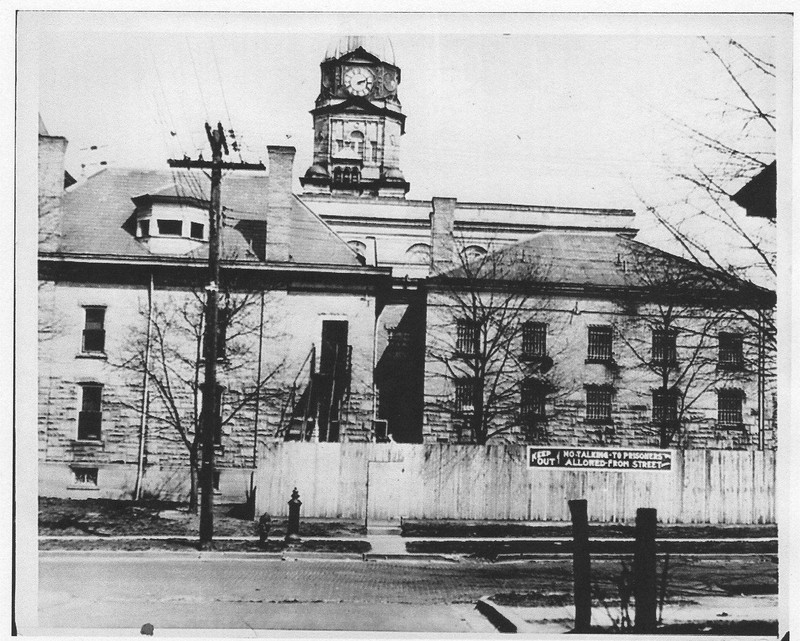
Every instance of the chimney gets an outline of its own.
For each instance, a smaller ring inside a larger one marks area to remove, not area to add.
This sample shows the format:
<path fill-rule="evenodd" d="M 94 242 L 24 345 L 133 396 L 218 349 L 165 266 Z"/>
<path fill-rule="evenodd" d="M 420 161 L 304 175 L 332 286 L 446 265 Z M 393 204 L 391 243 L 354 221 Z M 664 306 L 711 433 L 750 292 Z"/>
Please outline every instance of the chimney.
<path fill-rule="evenodd" d="M 455 248 L 454 228 L 456 199 L 452 198 L 433 197 L 432 202 L 433 211 L 430 215 L 431 241 L 431 273 L 437 273 L 454 268 Z"/>
<path fill-rule="evenodd" d="M 65 172 L 65 155 L 68 142 L 66 138 L 39 134 L 38 148 L 38 209 L 39 231 L 38 238 L 40 251 L 54 251 L 58 249 L 61 233 L 61 209 L 64 192 Z"/>
<path fill-rule="evenodd" d="M 375 236 L 367 236 L 366 238 L 367 244 L 366 242 L 365 261 L 367 266 L 377 266 L 377 259 L 378 261 L 377 252 L 377 241 Z"/>
<path fill-rule="evenodd" d="M 292 219 L 291 215 L 292 203 L 292 176 L 293 162 L 296 151 L 295 147 L 289 146 L 272 146 L 267 146 L 268 152 L 268 159 L 269 175 L 267 201 L 268 206 L 267 221 L 266 256 L 269 261 L 286 262 L 290 260 L 289 243 Z"/>

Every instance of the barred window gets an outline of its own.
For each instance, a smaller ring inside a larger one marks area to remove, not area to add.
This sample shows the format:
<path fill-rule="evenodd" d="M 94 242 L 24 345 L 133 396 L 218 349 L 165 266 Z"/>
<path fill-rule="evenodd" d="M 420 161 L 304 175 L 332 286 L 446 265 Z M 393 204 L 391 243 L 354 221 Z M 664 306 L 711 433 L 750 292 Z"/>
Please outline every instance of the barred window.
<path fill-rule="evenodd" d="M 719 347 L 718 360 L 720 367 L 728 369 L 740 369 L 743 365 L 743 338 L 740 333 L 720 332 L 718 336 Z"/>
<path fill-rule="evenodd" d="M 729 389 L 731 390 L 718 390 L 718 425 L 741 425 L 743 421 L 742 412 L 743 394 L 741 390 Z"/>
<path fill-rule="evenodd" d="M 478 336 L 478 326 L 474 321 L 467 319 L 459 319 L 457 322 L 457 332 L 456 349 L 459 353 L 472 355 L 476 353 L 476 343 Z"/>
<path fill-rule="evenodd" d="M 85 324 L 83 332 L 83 340 L 82 351 L 86 353 L 103 352 L 105 347 L 105 331 L 104 327 L 105 311 L 105 307 L 85 307 Z"/>
<path fill-rule="evenodd" d="M 612 330 L 610 326 L 590 326 L 588 332 L 588 360 L 595 361 L 609 361 L 612 357 Z"/>
<path fill-rule="evenodd" d="M 608 422 L 611 420 L 612 400 L 612 389 L 605 387 L 588 387 L 586 390 L 586 418 L 588 421 L 603 422 Z"/>
<path fill-rule="evenodd" d="M 522 355 L 526 358 L 531 358 L 542 357 L 546 355 L 546 346 L 547 326 L 545 323 L 529 321 L 523 324 L 522 339 Z"/>
<path fill-rule="evenodd" d="M 654 329 L 652 332 L 652 358 L 655 363 L 662 364 L 671 364 L 677 361 L 676 339 L 678 331 L 670 329 Z"/>
<path fill-rule="evenodd" d="M 99 384 L 83 384 L 81 387 L 81 408 L 78 419 L 78 431 L 77 436 L 78 440 L 100 440 L 101 436 L 102 410 L 102 392 L 103 386 Z"/>
<path fill-rule="evenodd" d="M 73 483 L 76 485 L 91 487 L 96 487 L 98 484 L 98 468 L 94 467 L 72 467 L 73 479 Z"/>
<path fill-rule="evenodd" d="M 661 389 L 657 389 L 652 391 L 652 419 L 654 423 L 674 422 L 677 421 L 678 395 L 677 390 L 671 389 L 667 390 Z"/>
<path fill-rule="evenodd" d="M 471 378 L 462 378 L 455 381 L 455 399 L 454 408 L 456 412 L 463 414 L 471 414 L 474 410 L 475 379 Z"/>
<path fill-rule="evenodd" d="M 523 420 L 540 419 L 545 418 L 546 414 L 545 404 L 546 398 L 546 386 L 540 381 L 530 379 L 523 381 L 521 388 L 521 416 Z"/>

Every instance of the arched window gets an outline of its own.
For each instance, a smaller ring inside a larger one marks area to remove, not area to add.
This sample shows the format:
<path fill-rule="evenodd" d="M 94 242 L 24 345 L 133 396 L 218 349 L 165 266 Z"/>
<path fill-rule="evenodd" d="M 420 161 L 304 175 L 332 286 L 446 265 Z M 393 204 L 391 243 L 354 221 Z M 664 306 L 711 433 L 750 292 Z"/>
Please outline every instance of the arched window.
<path fill-rule="evenodd" d="M 461 253 L 464 258 L 469 261 L 473 260 L 482 256 L 488 253 L 486 249 L 479 245 L 469 245 L 463 249 Z"/>
<path fill-rule="evenodd" d="M 356 251 L 359 255 L 364 256 L 366 255 L 366 244 L 360 241 L 356 240 L 348 241 L 348 245 Z"/>
<path fill-rule="evenodd" d="M 343 171 L 343 181 L 346 185 L 347 184 L 351 182 L 351 177 L 350 168 L 345 168 Z"/>
<path fill-rule="evenodd" d="M 364 144 L 364 134 L 358 130 L 351 132 L 350 137 L 350 145 L 359 157 L 363 158 L 365 145 Z"/>
<path fill-rule="evenodd" d="M 353 167 L 352 172 L 352 182 L 355 183 L 359 183 L 360 181 L 360 173 L 358 169 Z"/>
<path fill-rule="evenodd" d="M 426 264 L 430 263 L 431 257 L 431 246 L 426 243 L 418 243 L 409 247 L 405 254 L 406 262 L 418 264 Z"/>
<path fill-rule="evenodd" d="M 336 183 L 341 183 L 342 181 L 342 173 L 340 168 L 336 167 L 333 172 L 333 182 Z"/>

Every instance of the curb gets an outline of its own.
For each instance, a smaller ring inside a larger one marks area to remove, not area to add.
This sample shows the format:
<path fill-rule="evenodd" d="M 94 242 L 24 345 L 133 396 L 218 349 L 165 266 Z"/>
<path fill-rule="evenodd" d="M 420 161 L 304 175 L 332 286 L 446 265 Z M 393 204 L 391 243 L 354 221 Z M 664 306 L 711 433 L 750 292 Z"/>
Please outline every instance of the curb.
<path fill-rule="evenodd" d="M 462 559 L 464 555 L 430 554 L 422 553 L 418 554 L 412 553 L 407 553 L 387 554 L 367 552 L 363 554 L 363 561 L 422 561 L 452 563 L 459 563 Z"/>
<path fill-rule="evenodd" d="M 479 599 L 476 605 L 476 609 L 482 614 L 502 633 L 516 633 L 525 628 L 525 622 L 520 620 L 513 614 L 501 606 L 491 602 L 489 596 L 484 596 Z"/>

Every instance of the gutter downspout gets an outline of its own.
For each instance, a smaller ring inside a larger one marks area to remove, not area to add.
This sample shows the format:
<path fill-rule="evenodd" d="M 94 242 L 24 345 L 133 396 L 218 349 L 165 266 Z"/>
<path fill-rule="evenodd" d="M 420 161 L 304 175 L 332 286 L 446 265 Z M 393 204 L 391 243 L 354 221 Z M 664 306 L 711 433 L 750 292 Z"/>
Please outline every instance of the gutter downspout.
<path fill-rule="evenodd" d="M 260 314 L 259 335 L 257 377 L 256 402 L 254 417 L 254 429 L 253 452 L 253 469 L 251 473 L 250 486 L 250 490 L 251 496 L 253 496 L 255 475 L 257 462 L 258 434 L 258 428 L 260 401 L 262 366 L 263 340 L 264 312 L 264 293 L 262 289 L 260 300 Z"/>
<path fill-rule="evenodd" d="M 139 444 L 137 466 L 137 473 L 134 492 L 134 500 L 138 502 L 141 498 L 144 467 L 145 446 L 147 427 L 147 412 L 149 404 L 149 373 L 153 296 L 154 285 L 152 271 L 150 274 L 148 290 L 148 313 L 144 363 L 143 387 L 140 417 Z"/>

